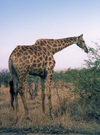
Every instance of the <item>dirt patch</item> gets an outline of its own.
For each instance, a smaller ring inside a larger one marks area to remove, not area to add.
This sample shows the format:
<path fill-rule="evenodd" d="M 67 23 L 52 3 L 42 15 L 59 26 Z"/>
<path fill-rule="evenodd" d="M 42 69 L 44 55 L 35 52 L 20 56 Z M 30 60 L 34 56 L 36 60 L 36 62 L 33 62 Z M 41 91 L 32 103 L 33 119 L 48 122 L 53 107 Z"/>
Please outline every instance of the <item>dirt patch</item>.
<path fill-rule="evenodd" d="M 59 134 L 68 135 L 90 135 L 91 134 L 92 135 L 97 134 L 95 135 L 100 135 L 100 133 L 98 132 L 90 132 L 86 131 L 85 133 L 85 131 L 81 131 L 81 128 L 80 131 L 76 132 L 78 131 L 74 132 L 76 131 L 68 131 L 64 129 L 54 129 L 46 130 L 45 128 L 40 130 L 37 129 L 37 132 L 36 129 L 28 128 L 23 128 L 25 129 L 19 128 L 12 128 L 14 129 L 10 128 L 3 128 L 1 129 L 0 130 L 0 135 L 61 135 Z M 78 130 L 77 128 L 76 130 Z"/>
<path fill-rule="evenodd" d="M 1 133 L 1 135 L 59 135 L 57 134 L 52 134 L 40 133 L 35 133 L 23 134 L 11 133 Z M 65 135 L 87 135 L 85 134 L 78 134 L 71 133 L 67 134 L 62 134 Z"/>

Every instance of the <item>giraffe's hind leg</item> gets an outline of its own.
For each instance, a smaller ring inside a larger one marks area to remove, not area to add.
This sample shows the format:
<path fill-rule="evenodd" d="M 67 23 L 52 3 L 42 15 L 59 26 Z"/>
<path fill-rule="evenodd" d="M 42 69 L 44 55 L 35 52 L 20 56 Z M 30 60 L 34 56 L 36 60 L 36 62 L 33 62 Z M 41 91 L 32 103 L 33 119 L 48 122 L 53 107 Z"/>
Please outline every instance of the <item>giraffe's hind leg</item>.
<path fill-rule="evenodd" d="M 18 106 L 18 90 L 19 92 L 18 85 L 18 79 L 15 77 L 13 77 L 13 81 L 14 91 L 15 105 L 16 113 L 16 121 L 18 118 L 18 111 L 19 113 Z"/>
<path fill-rule="evenodd" d="M 26 81 L 20 84 L 20 86 L 19 93 L 21 97 L 23 104 L 25 112 L 25 117 L 26 119 L 31 121 L 32 123 L 32 120 L 30 116 L 29 115 L 28 109 L 25 96 L 25 91 Z"/>
<path fill-rule="evenodd" d="M 25 111 L 25 115 L 28 115 L 28 110 L 25 96 L 25 90 L 27 82 L 27 78 L 28 74 L 27 72 L 25 73 L 20 74 L 19 79 L 20 79 L 19 84 L 19 91 L 18 91 L 21 97 L 22 101 Z"/>
<path fill-rule="evenodd" d="M 28 110 L 26 101 L 25 94 L 25 87 L 23 82 L 20 87 L 19 93 L 21 97 L 25 111 L 25 115 L 28 115 Z"/>
<path fill-rule="evenodd" d="M 41 94 L 42 102 L 42 110 L 44 114 L 45 112 L 45 79 L 43 78 L 41 78 L 41 84 L 42 90 Z"/>
<path fill-rule="evenodd" d="M 15 93 L 15 102 L 16 114 L 16 123 L 18 120 L 19 111 L 18 108 L 18 93 L 19 92 Z"/>

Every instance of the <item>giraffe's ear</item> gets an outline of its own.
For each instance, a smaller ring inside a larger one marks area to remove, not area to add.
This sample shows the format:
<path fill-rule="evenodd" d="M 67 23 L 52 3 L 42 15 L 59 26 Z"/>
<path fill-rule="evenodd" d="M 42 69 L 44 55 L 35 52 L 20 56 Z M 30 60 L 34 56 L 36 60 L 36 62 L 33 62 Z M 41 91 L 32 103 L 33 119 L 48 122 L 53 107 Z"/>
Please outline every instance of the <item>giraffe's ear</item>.
<path fill-rule="evenodd" d="M 83 34 L 81 34 L 80 37 L 83 37 Z"/>
<path fill-rule="evenodd" d="M 78 38 L 82 38 L 83 36 L 83 35 L 82 33 L 79 37 L 78 35 Z"/>

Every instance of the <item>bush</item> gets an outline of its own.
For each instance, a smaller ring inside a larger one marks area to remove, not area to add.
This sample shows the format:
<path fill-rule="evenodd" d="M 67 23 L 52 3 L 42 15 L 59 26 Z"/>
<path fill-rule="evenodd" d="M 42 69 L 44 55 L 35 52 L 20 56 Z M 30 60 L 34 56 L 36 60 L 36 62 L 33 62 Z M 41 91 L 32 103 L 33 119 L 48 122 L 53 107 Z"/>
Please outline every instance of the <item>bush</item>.
<path fill-rule="evenodd" d="M 0 73 L 0 87 L 2 83 L 4 85 L 7 87 L 9 86 L 9 82 L 11 77 L 10 78 L 10 74 L 8 70 L 6 68 L 4 71 L 3 69 Z"/>
<path fill-rule="evenodd" d="M 97 119 L 99 119 L 100 117 L 100 48 L 98 45 L 95 50 L 94 48 L 89 48 L 89 51 L 88 60 L 85 61 L 88 68 L 89 69 L 83 69 L 78 72 L 77 77 L 77 81 L 74 81 L 74 85 L 76 86 L 74 90 L 74 92 L 78 94 L 80 98 L 80 102 L 82 106 L 84 111 L 85 111 L 85 115 L 87 115 L 91 118 L 92 117 L 93 119 L 93 117 Z"/>

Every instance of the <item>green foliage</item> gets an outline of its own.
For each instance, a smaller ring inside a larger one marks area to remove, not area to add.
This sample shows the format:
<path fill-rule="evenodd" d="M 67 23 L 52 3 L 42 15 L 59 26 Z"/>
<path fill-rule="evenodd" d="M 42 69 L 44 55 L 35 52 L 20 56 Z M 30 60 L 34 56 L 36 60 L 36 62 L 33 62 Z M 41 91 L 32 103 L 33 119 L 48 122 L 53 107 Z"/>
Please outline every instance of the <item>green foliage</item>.
<path fill-rule="evenodd" d="M 11 77 L 9 71 L 6 69 L 5 69 L 1 71 L 0 74 L 0 88 L 2 84 L 5 85 L 6 88 L 7 86 L 8 88 Z M 36 76 L 28 75 L 27 80 L 27 82 L 35 82 L 37 77 Z"/>
<path fill-rule="evenodd" d="M 59 74 L 59 72 L 54 72 L 52 80 L 55 81 L 59 80 L 64 79 L 64 72 L 62 70 Z"/>
<path fill-rule="evenodd" d="M 77 75 L 77 81 L 74 81 L 74 85 L 76 86 L 74 90 L 74 92 L 78 94 L 80 97 L 80 102 L 83 108 L 83 109 L 88 116 L 93 117 L 99 119 L 100 117 L 100 54 L 99 56 L 100 52 L 100 48 L 98 45 L 96 49 L 92 48 L 89 48 L 89 51 L 88 60 L 85 61 L 87 66 L 88 66 L 88 69 L 80 70 Z"/>
<path fill-rule="evenodd" d="M 78 71 L 77 69 L 70 69 L 70 67 L 67 71 L 63 71 L 57 72 L 55 71 L 53 75 L 53 81 L 58 80 L 62 80 L 66 82 L 70 82 L 74 80 L 76 80 L 77 76 L 76 73 L 77 75 Z"/>
<path fill-rule="evenodd" d="M 28 84 L 30 82 L 34 82 L 34 81 L 36 77 L 37 76 L 28 75 L 27 80 Z"/>
<path fill-rule="evenodd" d="M 10 74 L 8 70 L 6 68 L 4 71 L 3 69 L 0 73 L 0 87 L 2 83 L 4 85 L 7 87 L 9 86 L 9 82 L 11 77 L 10 78 Z"/>
<path fill-rule="evenodd" d="M 77 80 L 77 75 L 79 71 L 78 69 L 68 69 L 65 73 L 65 78 L 66 82 L 71 82 L 75 80 Z"/>

